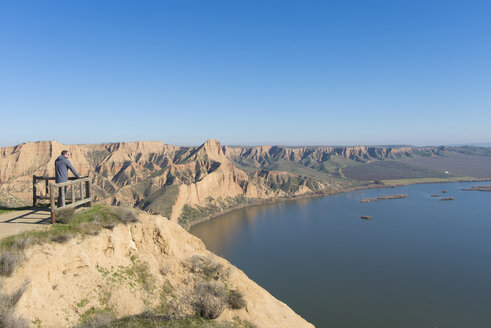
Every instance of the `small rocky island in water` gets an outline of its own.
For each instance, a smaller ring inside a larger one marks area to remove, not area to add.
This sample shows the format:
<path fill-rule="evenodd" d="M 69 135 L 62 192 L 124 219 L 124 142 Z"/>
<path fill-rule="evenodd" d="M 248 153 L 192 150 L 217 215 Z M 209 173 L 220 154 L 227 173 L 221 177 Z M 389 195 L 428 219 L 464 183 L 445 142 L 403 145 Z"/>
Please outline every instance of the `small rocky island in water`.
<path fill-rule="evenodd" d="M 469 188 L 465 188 L 461 190 L 470 191 L 491 191 L 491 185 L 483 185 L 481 186 L 476 186 Z"/>
<path fill-rule="evenodd" d="M 456 199 L 453 197 L 443 197 L 445 198 L 441 198 L 438 200 L 443 201 L 448 201 Z"/>
<path fill-rule="evenodd" d="M 395 199 L 406 198 L 409 196 L 406 194 L 393 194 L 391 195 L 381 196 L 374 198 L 366 198 L 361 200 L 361 203 L 365 203 L 377 201 L 382 200 L 391 199 Z"/>

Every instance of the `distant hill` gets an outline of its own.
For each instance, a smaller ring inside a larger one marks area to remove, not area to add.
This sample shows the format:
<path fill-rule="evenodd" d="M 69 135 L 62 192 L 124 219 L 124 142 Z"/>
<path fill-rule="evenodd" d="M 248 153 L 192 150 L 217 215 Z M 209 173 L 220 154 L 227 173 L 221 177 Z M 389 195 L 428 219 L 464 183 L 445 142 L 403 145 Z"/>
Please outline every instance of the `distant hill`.
<path fill-rule="evenodd" d="M 153 213 L 159 213 L 186 226 L 205 218 L 234 208 L 276 199 L 328 194 L 356 188 L 380 185 L 380 180 L 426 178 L 449 178 L 462 177 L 491 178 L 491 148 L 465 146 L 461 147 L 363 146 L 341 147 L 320 146 L 300 147 L 269 146 L 239 147 L 223 146 L 216 140 L 209 140 L 197 147 L 185 147 L 147 141 L 88 145 L 64 145 L 54 141 L 26 143 L 11 147 L 0 148 L 0 206 L 14 206 L 29 205 L 32 195 L 32 175 L 54 175 L 54 161 L 63 149 L 70 150 L 72 163 L 79 172 L 92 178 L 96 200 L 113 205 L 131 205 Z"/>
<path fill-rule="evenodd" d="M 453 145 L 456 147 L 466 146 L 477 147 L 491 147 L 491 143 L 471 143 L 467 144 L 463 144 Z"/>

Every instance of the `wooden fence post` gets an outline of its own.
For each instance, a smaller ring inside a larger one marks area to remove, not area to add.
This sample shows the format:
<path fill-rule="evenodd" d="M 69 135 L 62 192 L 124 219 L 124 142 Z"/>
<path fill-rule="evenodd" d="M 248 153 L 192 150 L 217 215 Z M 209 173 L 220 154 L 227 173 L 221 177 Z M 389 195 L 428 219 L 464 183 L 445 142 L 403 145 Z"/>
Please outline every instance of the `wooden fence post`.
<path fill-rule="evenodd" d="M 37 178 L 34 174 L 33 176 L 33 207 L 36 207 L 37 200 L 36 189 L 36 182 Z"/>
<path fill-rule="evenodd" d="M 74 189 L 75 185 L 73 183 L 71 186 L 71 198 L 72 196 L 71 202 L 72 204 L 76 201 L 75 196 L 75 187 Z"/>
<path fill-rule="evenodd" d="M 64 187 L 59 187 L 59 191 L 61 195 L 61 204 L 58 204 L 58 207 L 62 207 L 66 205 L 65 194 L 65 188 L 67 187 L 62 186 Z"/>
<path fill-rule="evenodd" d="M 56 219 L 55 212 L 55 205 L 56 207 L 55 200 L 55 188 L 53 184 L 49 184 L 50 190 L 50 195 L 51 213 L 51 223 L 54 224 L 55 224 Z"/>
<path fill-rule="evenodd" d="M 91 196 L 91 194 L 90 181 L 86 181 L 85 187 L 86 191 L 86 198 L 90 198 Z M 88 202 L 88 207 L 91 207 L 92 205 L 92 201 Z"/>

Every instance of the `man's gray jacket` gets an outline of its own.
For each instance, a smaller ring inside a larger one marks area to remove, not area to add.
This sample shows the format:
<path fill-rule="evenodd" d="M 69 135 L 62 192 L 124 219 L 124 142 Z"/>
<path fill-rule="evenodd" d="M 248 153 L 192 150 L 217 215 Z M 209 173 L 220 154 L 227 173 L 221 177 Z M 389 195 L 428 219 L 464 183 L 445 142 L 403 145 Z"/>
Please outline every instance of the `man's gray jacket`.
<path fill-rule="evenodd" d="M 64 182 L 68 181 L 68 169 L 69 169 L 78 177 L 80 177 L 80 175 L 74 168 L 68 159 L 67 159 L 62 155 L 60 155 L 55 161 L 55 182 L 57 183 Z"/>

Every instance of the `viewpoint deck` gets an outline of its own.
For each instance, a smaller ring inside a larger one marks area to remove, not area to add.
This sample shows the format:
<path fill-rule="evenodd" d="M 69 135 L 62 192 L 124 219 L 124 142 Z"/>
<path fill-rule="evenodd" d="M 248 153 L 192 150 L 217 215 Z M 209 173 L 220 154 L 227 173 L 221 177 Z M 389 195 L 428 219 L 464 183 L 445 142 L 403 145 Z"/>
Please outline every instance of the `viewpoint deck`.
<path fill-rule="evenodd" d="M 0 238 L 2 238 L 17 234 L 24 231 L 38 229 L 45 229 L 51 224 L 51 216 L 49 208 L 31 208 L 33 209 L 20 210 L 16 210 L 8 213 L 0 214 Z"/>

